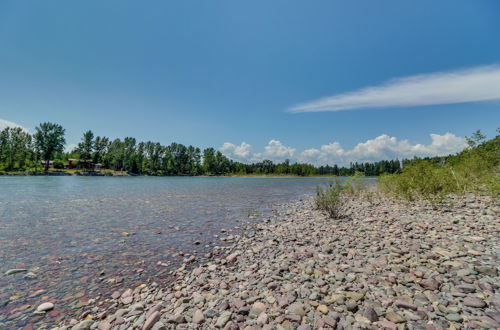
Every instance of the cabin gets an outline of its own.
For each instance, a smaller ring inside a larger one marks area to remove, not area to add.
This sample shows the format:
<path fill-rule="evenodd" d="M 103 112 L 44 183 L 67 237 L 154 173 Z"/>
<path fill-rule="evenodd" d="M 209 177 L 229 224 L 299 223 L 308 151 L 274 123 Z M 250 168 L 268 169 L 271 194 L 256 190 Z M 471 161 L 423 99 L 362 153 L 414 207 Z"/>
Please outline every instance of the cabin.
<path fill-rule="evenodd" d="M 95 163 L 90 160 L 85 160 L 70 158 L 65 166 L 65 168 L 69 169 L 82 168 L 84 169 L 99 170 L 103 167 L 101 163 Z"/>
<path fill-rule="evenodd" d="M 95 163 L 90 160 L 83 160 L 71 158 L 69 159 L 68 159 L 66 164 L 64 164 L 63 167 L 58 167 L 56 168 L 75 169 L 99 170 L 103 169 L 102 168 L 102 164 L 100 163 Z M 51 159 L 51 161 L 49 161 L 49 168 L 54 168 L 54 163 Z M 47 162 L 43 160 L 41 161 L 41 165 L 44 169 Z M 59 163 L 58 161 L 58 166 L 62 166 Z"/>
<path fill-rule="evenodd" d="M 64 166 L 68 169 L 72 169 L 76 168 L 77 165 L 79 160 L 78 159 L 74 159 L 70 158 L 69 160 L 68 158 L 68 163 Z"/>
<path fill-rule="evenodd" d="M 46 165 L 46 161 L 44 160 L 41 161 L 41 165 L 44 169 Z M 49 166 L 47 167 L 52 168 L 54 167 L 53 161 L 49 161 Z"/>

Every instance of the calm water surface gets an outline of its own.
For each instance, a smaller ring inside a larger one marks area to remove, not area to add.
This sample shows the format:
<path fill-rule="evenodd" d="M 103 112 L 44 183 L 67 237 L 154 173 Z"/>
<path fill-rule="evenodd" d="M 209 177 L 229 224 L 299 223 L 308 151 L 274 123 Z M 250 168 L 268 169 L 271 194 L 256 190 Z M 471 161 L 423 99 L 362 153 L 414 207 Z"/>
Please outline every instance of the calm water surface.
<path fill-rule="evenodd" d="M 313 194 L 317 185 L 326 182 L 328 178 L 213 178 L 117 177 L 0 177 L 0 295 L 0 328 L 19 328 L 33 323 L 36 327 L 54 323 L 64 315 L 77 315 L 85 310 L 88 300 L 100 296 L 109 296 L 113 291 L 151 281 L 168 281 L 168 272 L 183 261 L 179 253 L 195 255 L 199 258 L 221 242 L 217 236 L 224 229 L 237 233 L 235 227 L 250 221 L 260 221 L 273 204 L 288 201 L 307 194 Z M 56 308 L 45 316 L 32 314 L 35 307 L 43 301 L 55 302 Z M 4 276 L 6 270 L 25 267 L 35 274 L 36 278 L 25 278 L 26 273 Z M 260 215 L 251 220 L 248 214 Z"/>

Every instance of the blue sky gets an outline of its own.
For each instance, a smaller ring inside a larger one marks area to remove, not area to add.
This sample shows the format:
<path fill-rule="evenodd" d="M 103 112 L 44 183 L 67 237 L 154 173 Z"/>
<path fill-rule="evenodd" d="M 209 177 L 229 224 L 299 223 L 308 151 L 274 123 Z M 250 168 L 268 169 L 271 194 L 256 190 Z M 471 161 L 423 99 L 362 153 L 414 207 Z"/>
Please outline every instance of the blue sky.
<path fill-rule="evenodd" d="M 44 120 L 56 122 L 66 127 L 68 144 L 77 144 L 84 130 L 91 129 L 95 134 L 116 137 L 134 136 L 139 140 L 152 140 L 167 144 L 174 141 L 203 147 L 214 146 L 237 160 L 290 159 L 319 163 L 443 153 L 458 150 L 463 146 L 462 137 L 479 128 L 491 137 L 500 123 L 500 71 L 500 1 L 470 1 L 278 1 L 109 1 L 0 1 L 0 124 L 9 121 L 31 129 Z"/>

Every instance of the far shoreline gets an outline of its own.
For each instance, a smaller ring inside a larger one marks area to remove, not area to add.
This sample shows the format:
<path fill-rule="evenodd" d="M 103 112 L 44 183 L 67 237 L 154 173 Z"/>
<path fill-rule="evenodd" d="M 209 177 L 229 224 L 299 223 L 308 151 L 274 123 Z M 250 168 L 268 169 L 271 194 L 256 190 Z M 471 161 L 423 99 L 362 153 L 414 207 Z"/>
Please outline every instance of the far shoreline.
<path fill-rule="evenodd" d="M 284 175 L 268 175 L 262 174 L 256 175 L 248 174 L 236 175 L 238 174 L 226 175 L 155 175 L 133 174 L 122 171 L 105 170 L 103 171 L 82 171 L 52 170 L 54 171 L 43 172 L 45 171 L 37 172 L 28 171 L 24 172 L 0 172 L 0 176 L 20 177 L 21 176 L 82 176 L 105 177 L 177 177 L 210 178 L 342 178 L 353 177 L 351 176 L 319 175 L 302 176 L 290 174 Z M 377 178 L 377 176 L 362 176 L 365 178 Z"/>

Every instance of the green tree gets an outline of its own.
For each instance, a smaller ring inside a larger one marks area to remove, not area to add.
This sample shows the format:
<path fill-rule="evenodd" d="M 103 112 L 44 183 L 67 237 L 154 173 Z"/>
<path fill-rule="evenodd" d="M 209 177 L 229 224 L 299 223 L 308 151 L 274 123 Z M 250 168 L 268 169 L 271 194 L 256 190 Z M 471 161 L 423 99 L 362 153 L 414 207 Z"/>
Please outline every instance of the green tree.
<path fill-rule="evenodd" d="M 106 137 L 102 137 L 98 136 L 95 138 L 94 145 L 94 152 L 92 158 L 95 164 L 96 163 L 102 163 L 105 156 L 108 151 L 108 150 L 110 143 L 109 139 Z"/>
<path fill-rule="evenodd" d="M 94 149 L 95 144 L 94 139 L 94 134 L 89 130 L 83 133 L 82 141 L 78 144 L 77 150 L 80 154 L 80 161 L 84 163 L 86 168 L 88 168 L 90 164 L 92 157 Z"/>
<path fill-rule="evenodd" d="M 215 174 L 217 169 L 216 157 L 215 156 L 216 153 L 214 148 L 208 148 L 203 151 L 203 169 L 205 174 Z"/>
<path fill-rule="evenodd" d="M 48 171 L 50 159 L 53 157 L 56 152 L 61 152 L 64 150 L 65 140 L 65 129 L 61 125 L 49 122 L 42 123 L 35 128 L 36 132 L 34 136 L 35 142 L 35 147 L 38 154 L 39 152 L 41 159 L 45 161 L 45 171 Z"/>
<path fill-rule="evenodd" d="M 8 170 L 13 170 L 24 169 L 27 163 L 31 160 L 32 152 L 32 136 L 19 127 L 11 128 L 13 127 L 7 127 L 0 132 L 0 166 Z"/>
<path fill-rule="evenodd" d="M 480 130 L 476 130 L 472 135 L 471 137 L 467 137 L 467 135 L 465 138 L 469 147 L 472 148 L 473 148 L 481 144 L 486 138 L 486 136 L 482 134 Z"/>

